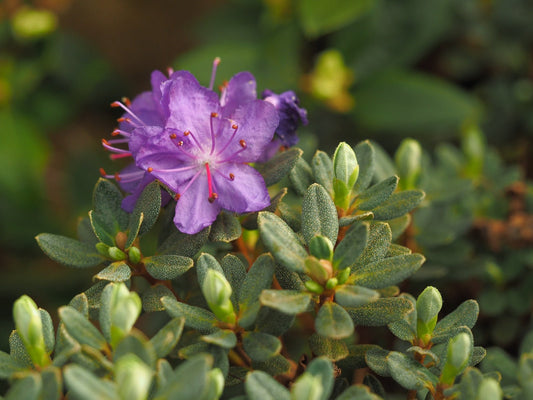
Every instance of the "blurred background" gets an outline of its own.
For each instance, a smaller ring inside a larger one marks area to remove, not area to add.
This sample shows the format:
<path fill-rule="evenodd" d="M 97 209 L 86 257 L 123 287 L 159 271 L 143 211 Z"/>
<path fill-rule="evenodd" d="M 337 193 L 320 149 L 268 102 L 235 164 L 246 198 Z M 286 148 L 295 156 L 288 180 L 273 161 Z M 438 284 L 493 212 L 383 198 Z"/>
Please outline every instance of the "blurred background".
<path fill-rule="evenodd" d="M 532 179 L 533 97 L 533 3 L 529 0 L 272 0 L 147 0 L 4 0 L 0 5 L 0 294 L 0 348 L 5 349 L 11 328 L 11 303 L 25 292 L 51 311 L 91 285 L 92 270 L 70 270 L 45 258 L 33 237 L 43 231 L 75 237 L 77 221 L 91 209 L 91 193 L 102 166 L 108 171 L 118 170 L 122 164 L 110 162 L 99 141 L 110 136 L 120 112 L 108 106 L 112 101 L 148 90 L 151 70 L 189 69 L 207 86 L 214 56 L 222 57 L 216 84 L 245 69 L 256 75 L 259 92 L 267 88 L 275 91 L 296 90 L 309 116 L 309 125 L 300 131 L 300 144 L 309 159 L 317 147 L 331 153 L 341 139 L 353 145 L 367 138 L 379 143 L 384 174 L 395 171 L 393 158 L 387 159 L 407 136 L 422 143 L 426 175 L 418 184 L 429 193 L 426 208 L 414 222 L 410 237 L 399 238 L 428 254 L 428 272 L 404 288 L 417 295 L 421 286 L 430 283 L 442 290 L 450 308 L 467 298 L 487 297 L 481 305 L 487 328 L 480 340 L 513 349 L 530 322 L 532 299 L 529 293 L 533 265 L 532 242 L 515 242 L 493 235 L 491 222 L 507 223 L 515 207 L 530 221 L 533 194 L 527 179 Z M 415 236 L 436 221 L 456 221 L 447 225 L 429 242 Z M 516 288 L 514 303 L 505 301 Z M 453 185 L 455 196 L 443 196 Z"/>

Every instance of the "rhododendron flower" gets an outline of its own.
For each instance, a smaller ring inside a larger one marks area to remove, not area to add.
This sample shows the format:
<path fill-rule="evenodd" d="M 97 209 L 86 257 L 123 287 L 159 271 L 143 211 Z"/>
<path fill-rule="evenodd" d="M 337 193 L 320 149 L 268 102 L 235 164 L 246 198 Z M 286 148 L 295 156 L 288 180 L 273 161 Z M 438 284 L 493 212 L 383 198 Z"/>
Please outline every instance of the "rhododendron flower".
<path fill-rule="evenodd" d="M 114 102 L 111 106 L 122 107 L 126 112 L 119 120 L 119 127 L 113 131 L 114 139 L 102 141 L 104 147 L 113 153 L 110 158 L 115 159 L 124 158 L 132 156 L 129 144 L 132 133 L 135 128 L 141 126 L 164 126 L 168 116 L 168 111 L 163 108 L 161 104 L 162 93 L 161 88 L 162 83 L 170 79 L 158 70 L 151 73 L 151 82 L 152 90 L 144 92 L 135 97 L 131 103 L 127 98 L 120 102 Z M 124 191 L 130 194 L 123 199 L 122 207 L 129 212 L 133 211 L 136 202 L 145 187 L 155 179 L 152 175 L 141 169 L 133 163 L 117 173 L 109 176 L 103 169 L 101 173 L 104 177 L 116 180 Z M 162 195 L 162 203 L 166 204 L 170 199 L 169 195 L 163 190 Z"/>
<path fill-rule="evenodd" d="M 202 87 L 193 75 L 186 71 L 177 71 L 166 81 L 161 84 L 161 106 L 168 117 L 165 126 L 140 126 L 132 131 L 129 147 L 135 159 L 137 166 L 150 173 L 176 193 L 177 204 L 174 221 L 178 229 L 186 233 L 193 234 L 212 224 L 222 209 L 240 213 L 259 211 L 270 204 L 270 198 L 262 176 L 253 168 L 247 164 L 258 160 L 272 140 L 279 123 L 278 111 L 271 103 L 256 98 L 255 80 L 250 73 L 244 72 L 236 75 L 223 87 L 221 97 L 211 90 L 214 77 L 209 88 Z"/>

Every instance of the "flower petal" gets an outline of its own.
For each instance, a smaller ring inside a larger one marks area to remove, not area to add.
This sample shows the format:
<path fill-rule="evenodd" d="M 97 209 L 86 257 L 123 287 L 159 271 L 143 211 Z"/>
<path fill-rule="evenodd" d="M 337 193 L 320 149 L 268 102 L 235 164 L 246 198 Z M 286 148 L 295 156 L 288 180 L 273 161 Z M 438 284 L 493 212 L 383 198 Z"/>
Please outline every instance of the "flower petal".
<path fill-rule="evenodd" d="M 261 100 L 255 100 L 238 108 L 235 112 L 233 118 L 238 126 L 238 131 L 231 143 L 224 151 L 218 160 L 229 159 L 233 162 L 253 162 L 260 158 L 266 148 L 272 140 L 279 121 L 278 113 L 273 105 Z M 246 143 L 246 149 L 234 156 L 232 155 L 242 149 L 241 143 Z"/>
<path fill-rule="evenodd" d="M 215 187 L 218 197 L 216 201 L 222 208 L 239 213 L 259 211 L 270 205 L 270 198 L 263 178 L 260 173 L 250 166 L 243 164 L 226 163 L 218 167 L 213 175 Z M 229 179 L 231 173 L 234 180 Z"/>
<path fill-rule="evenodd" d="M 163 97 L 162 99 L 163 105 L 168 98 L 168 105 L 169 117 L 166 124 L 167 128 L 178 130 L 182 132 L 186 131 L 190 131 L 201 144 L 211 145 L 211 136 L 210 119 L 211 113 L 220 113 L 220 106 L 217 94 L 210 90 L 201 86 L 193 75 L 186 71 L 178 71 L 171 76 L 171 80 L 163 84 Z"/>
<path fill-rule="evenodd" d="M 177 202 L 174 219 L 175 226 L 182 232 L 189 234 L 193 234 L 197 233 L 214 222 L 221 208 L 217 200 L 211 204 L 208 199 L 208 186 L 206 174 L 200 174 L 187 190 L 181 196 Z"/>
<path fill-rule="evenodd" d="M 233 76 L 224 90 L 221 98 L 222 112 L 222 116 L 225 118 L 231 118 L 237 108 L 249 102 L 256 100 L 257 96 L 256 89 L 256 82 L 254 76 L 248 72 L 240 72 Z"/>

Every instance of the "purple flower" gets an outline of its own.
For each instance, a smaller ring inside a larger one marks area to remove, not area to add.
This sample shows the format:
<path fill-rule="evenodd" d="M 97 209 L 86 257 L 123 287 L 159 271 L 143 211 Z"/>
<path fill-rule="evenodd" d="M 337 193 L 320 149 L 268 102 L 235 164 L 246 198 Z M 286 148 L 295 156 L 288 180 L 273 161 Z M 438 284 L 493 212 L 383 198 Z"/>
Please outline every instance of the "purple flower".
<path fill-rule="evenodd" d="M 141 126 L 158 126 L 163 127 L 168 117 L 168 111 L 162 107 L 162 93 L 161 88 L 162 84 L 170 79 L 159 71 L 153 71 L 151 77 L 152 91 L 147 91 L 137 95 L 131 103 L 127 98 L 120 102 L 111 103 L 113 107 L 122 107 L 126 113 L 119 119 L 119 128 L 113 131 L 114 139 L 102 141 L 103 147 L 112 152 L 111 159 L 125 158 L 133 156 L 132 151 L 129 145 L 132 133 L 137 128 Z M 123 199 L 122 208 L 129 212 L 133 211 L 138 198 L 146 186 L 155 179 L 152 175 L 141 169 L 133 163 L 111 176 L 101 169 L 101 175 L 109 179 L 115 179 L 123 190 L 130 194 Z M 162 190 L 162 204 L 166 204 L 171 198 L 166 192 Z"/>
<path fill-rule="evenodd" d="M 274 105 L 279 114 L 279 123 L 275 133 L 280 142 L 283 146 L 290 147 L 294 145 L 298 142 L 298 138 L 296 135 L 296 130 L 301 122 L 305 126 L 308 122 L 306 109 L 300 107 L 299 100 L 293 91 L 287 91 L 280 94 L 279 95 L 269 90 L 264 90 L 261 97 L 266 101 Z"/>
<path fill-rule="evenodd" d="M 176 193 L 177 204 L 174 221 L 178 229 L 189 234 L 193 234 L 212 224 L 222 209 L 240 213 L 259 211 L 270 204 L 270 198 L 262 176 L 246 163 L 255 162 L 260 158 L 272 139 L 279 120 L 277 111 L 270 103 L 256 98 L 256 86 L 254 77 L 246 72 L 238 74 L 223 88 L 221 98 L 209 88 L 202 87 L 193 75 L 186 71 L 177 71 L 169 79 L 161 84 L 161 102 L 164 112 L 168 117 L 165 126 L 140 126 L 132 131 L 130 144 L 137 166 L 150 173 Z"/>

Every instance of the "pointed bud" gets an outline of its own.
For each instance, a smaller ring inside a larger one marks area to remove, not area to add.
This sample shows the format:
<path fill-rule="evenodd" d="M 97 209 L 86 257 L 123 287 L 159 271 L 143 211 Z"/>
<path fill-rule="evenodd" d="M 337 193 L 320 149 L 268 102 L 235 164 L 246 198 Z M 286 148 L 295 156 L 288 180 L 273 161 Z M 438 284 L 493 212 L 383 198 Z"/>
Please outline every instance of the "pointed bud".
<path fill-rule="evenodd" d="M 359 167 L 354 150 L 347 143 L 344 142 L 340 143 L 335 152 L 333 157 L 334 177 L 333 185 L 335 205 L 342 209 L 348 209 L 350 202 L 350 194 L 359 174 Z"/>
<path fill-rule="evenodd" d="M 95 246 L 99 254 L 100 254 L 106 257 L 110 257 L 109 252 L 109 246 L 101 242 L 100 242 L 95 245 Z"/>
<path fill-rule="evenodd" d="M 117 247 L 109 247 L 108 252 L 109 255 L 113 260 L 118 261 L 125 260 L 127 257 L 125 253 Z"/>
<path fill-rule="evenodd" d="M 110 312 L 110 330 L 111 338 L 110 343 L 115 348 L 122 338 L 128 334 L 132 328 L 140 314 L 142 307 L 142 303 L 137 293 L 133 292 L 130 292 L 124 283 L 119 283 L 117 284 L 113 284 L 112 293 L 110 297 L 110 302 L 109 306 Z"/>
<path fill-rule="evenodd" d="M 452 385 L 458 375 L 461 374 L 468 365 L 472 355 L 473 349 L 473 345 L 471 336 L 464 332 L 463 332 L 450 339 L 448 346 L 446 361 L 441 373 L 440 382 L 450 385 Z"/>
<path fill-rule="evenodd" d="M 439 291 L 435 288 L 429 285 L 419 296 L 416 302 L 417 320 L 417 334 L 418 338 L 422 339 L 425 344 L 428 344 L 431 339 L 432 334 L 437 322 L 438 315 L 442 307 L 442 297 Z"/>
<path fill-rule="evenodd" d="M 45 366 L 50 363 L 50 359 L 46 349 L 43 331 L 42 321 L 40 312 L 36 304 L 29 296 L 24 295 L 14 302 L 13 313 L 16 329 L 26 348 L 34 364 L 40 366 Z"/>
<path fill-rule="evenodd" d="M 317 258 L 326 260 L 331 261 L 333 257 L 333 246 L 330 240 L 323 236 L 318 235 L 313 237 L 310 241 L 309 246 L 309 250 L 312 255 Z"/>
<path fill-rule="evenodd" d="M 320 284 L 324 285 L 328 279 L 332 276 L 333 268 L 330 261 L 326 260 L 319 260 L 312 256 L 310 256 L 305 259 L 304 264 L 304 268 L 305 272 L 311 279 Z"/>
<path fill-rule="evenodd" d="M 231 303 L 230 299 L 232 292 L 231 286 L 224 276 L 224 275 L 219 272 L 212 269 L 209 269 L 206 274 L 202 287 L 202 291 L 210 308 L 213 312 L 220 320 L 231 323 L 235 322 L 235 315 L 232 303 Z"/>
<path fill-rule="evenodd" d="M 140 262 L 141 258 L 141 253 L 139 249 L 137 247 L 133 246 L 129 248 L 128 252 L 128 256 L 131 263 L 136 264 Z"/>
<path fill-rule="evenodd" d="M 341 285 L 345 283 L 349 277 L 351 272 L 351 269 L 348 267 L 342 270 L 337 274 L 338 284 Z"/>
<path fill-rule="evenodd" d="M 312 280 L 309 280 L 304 282 L 305 287 L 311 292 L 314 293 L 319 294 L 319 295 L 323 293 L 324 289 L 321 285 L 316 282 Z"/>
<path fill-rule="evenodd" d="M 149 391 L 153 376 L 152 371 L 149 367 L 134 354 L 130 353 L 120 358 L 115 364 L 115 377 L 118 389 L 118 394 L 121 399 L 136 400 L 144 400 L 148 398 Z"/>
<path fill-rule="evenodd" d="M 332 278 L 330 278 L 326 283 L 326 289 L 330 290 L 334 288 L 338 285 L 338 279 L 334 277 Z"/>
<path fill-rule="evenodd" d="M 399 186 L 401 190 L 415 189 L 419 177 L 422 169 L 421 159 L 422 155 L 422 149 L 418 141 L 411 139 L 404 139 L 400 145 L 395 155 L 395 161 L 400 177 Z"/>

